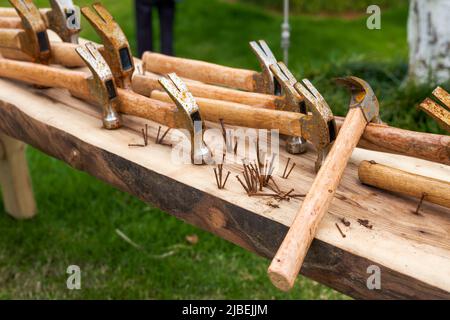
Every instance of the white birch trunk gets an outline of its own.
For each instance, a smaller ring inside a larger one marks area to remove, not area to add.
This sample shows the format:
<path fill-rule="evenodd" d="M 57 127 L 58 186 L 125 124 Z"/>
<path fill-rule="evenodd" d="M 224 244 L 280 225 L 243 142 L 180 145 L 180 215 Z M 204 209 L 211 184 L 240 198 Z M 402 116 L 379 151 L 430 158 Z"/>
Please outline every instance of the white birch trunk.
<path fill-rule="evenodd" d="M 414 82 L 419 83 L 443 83 L 450 80 L 450 0 L 410 0 L 410 6 L 408 24 L 409 61 L 409 79 Z"/>

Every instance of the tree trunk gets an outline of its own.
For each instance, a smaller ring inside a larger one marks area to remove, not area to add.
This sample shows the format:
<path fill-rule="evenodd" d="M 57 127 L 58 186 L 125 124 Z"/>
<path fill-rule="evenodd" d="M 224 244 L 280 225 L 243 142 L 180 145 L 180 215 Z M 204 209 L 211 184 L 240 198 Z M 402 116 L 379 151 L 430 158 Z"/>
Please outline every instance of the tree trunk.
<path fill-rule="evenodd" d="M 408 39 L 410 52 L 409 65 L 409 79 L 414 82 L 419 83 L 443 83 L 450 80 L 450 0 L 410 0 L 410 7 L 408 25 Z"/>

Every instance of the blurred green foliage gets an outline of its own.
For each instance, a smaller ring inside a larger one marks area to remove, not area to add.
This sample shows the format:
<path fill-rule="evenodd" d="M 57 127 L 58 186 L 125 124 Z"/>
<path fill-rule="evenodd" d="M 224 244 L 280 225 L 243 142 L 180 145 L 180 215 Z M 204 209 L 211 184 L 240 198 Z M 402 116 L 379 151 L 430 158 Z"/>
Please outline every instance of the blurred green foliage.
<path fill-rule="evenodd" d="M 408 1 L 404 0 L 340 0 L 290 0 L 290 7 L 291 13 L 295 15 L 300 14 L 324 14 L 359 13 L 363 14 L 368 6 L 373 5 L 377 5 L 384 9 L 389 9 L 402 7 L 407 5 Z M 283 7 L 283 0 L 237 0 L 243 3 L 250 3 L 266 8 L 278 11 L 282 11 Z"/>

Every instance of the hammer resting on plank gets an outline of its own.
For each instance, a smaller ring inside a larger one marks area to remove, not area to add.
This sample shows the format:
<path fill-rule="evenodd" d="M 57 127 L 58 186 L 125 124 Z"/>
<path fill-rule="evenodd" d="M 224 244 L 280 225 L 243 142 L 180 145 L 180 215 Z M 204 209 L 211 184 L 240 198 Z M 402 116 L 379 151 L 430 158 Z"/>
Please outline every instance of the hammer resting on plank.
<path fill-rule="evenodd" d="M 302 91 L 302 86 L 282 63 L 276 64 L 270 66 L 271 71 L 279 87 L 283 93 L 283 97 L 276 97 L 284 100 L 285 104 L 277 110 L 269 110 L 262 108 L 254 108 L 241 103 L 198 97 L 197 100 L 207 120 L 217 122 L 221 119 L 228 124 L 264 129 L 279 129 L 281 134 L 288 135 L 286 146 L 287 151 L 292 154 L 298 154 L 306 151 L 306 140 L 312 141 L 320 156 L 326 148 L 334 139 L 336 130 L 331 110 L 322 97 L 318 103 L 309 104 L 311 112 L 318 112 L 313 118 L 318 121 L 314 123 L 301 123 L 305 120 L 309 119 L 307 106 L 311 99 L 303 99 L 306 94 L 311 98 L 308 90 Z M 161 94 L 159 84 L 150 76 L 135 74 L 132 81 L 135 92 L 162 100 L 169 99 L 165 95 Z M 239 92 L 242 97 L 247 94 L 254 95 L 256 94 L 227 89 L 228 91 Z M 192 84 L 194 88 L 199 88 L 203 84 Z M 313 89 L 318 97 L 318 91 Z M 298 113 L 294 118 L 293 113 Z M 320 159 L 317 163 L 321 163 Z"/>
<path fill-rule="evenodd" d="M 270 70 L 270 65 L 278 63 L 270 49 L 264 41 L 250 42 L 251 47 L 258 59 L 262 69 L 260 73 L 254 71 L 243 69 L 233 68 L 220 65 L 197 60 L 173 57 L 161 54 L 149 52 L 145 52 L 142 58 L 144 65 L 144 69 L 153 73 L 164 74 L 174 72 L 182 77 L 199 81 L 210 84 L 218 85 L 253 92 L 265 93 L 275 95 L 280 93 L 275 80 Z"/>
<path fill-rule="evenodd" d="M 358 147 L 373 150 L 404 155 L 450 165 L 450 136 L 412 131 L 389 126 L 381 123 L 369 123 L 366 128 L 361 139 L 358 144 Z M 287 97 L 285 92 L 283 96 L 276 96 L 242 91 L 210 85 L 186 81 L 186 85 L 195 97 L 201 106 L 205 103 L 217 103 L 213 100 L 225 100 L 219 103 L 224 106 L 227 105 L 226 101 L 228 101 L 263 109 L 278 109 L 285 110 L 294 100 Z M 132 87 L 135 92 L 148 96 L 152 96 L 160 100 L 165 100 L 161 93 L 162 89 L 158 82 L 158 76 L 147 72 L 143 74 L 134 73 L 132 81 Z M 335 117 L 336 124 L 339 130 L 345 120 L 341 117 Z M 289 135 L 287 132 L 279 131 L 283 134 Z"/>
<path fill-rule="evenodd" d="M 25 0 L 26 7 L 22 1 L 14 0 L 10 0 L 20 14 L 24 25 L 28 26 L 25 30 L 7 29 L 0 30 L 0 53 L 6 58 L 37 62 L 46 64 L 50 63 L 59 64 L 69 67 L 79 67 L 86 66 L 84 62 L 75 51 L 77 46 L 69 43 L 49 42 L 48 37 L 45 32 L 45 24 L 39 14 L 38 10 L 30 0 Z M 117 84 L 121 87 L 128 88 L 131 82 L 131 76 L 134 69 L 134 63 L 127 39 L 120 27 L 101 4 L 94 4 L 93 9 L 86 7 L 82 9 L 83 13 L 99 35 L 101 37 L 103 45 L 98 48 L 110 66 Z M 41 34 L 41 44 L 35 34 Z M 39 50 L 40 47 L 44 47 L 48 50 Z"/>
<path fill-rule="evenodd" d="M 302 113 L 286 111 L 259 109 L 245 105 L 231 102 L 204 98 L 196 98 L 203 119 L 209 121 L 219 123 L 222 119 L 225 124 L 259 129 L 278 130 L 282 134 L 301 137 L 311 142 L 317 151 L 319 156 L 316 162 L 316 168 L 320 167 L 322 159 L 323 150 L 327 148 L 334 140 L 334 125 L 326 126 L 319 126 L 320 123 L 334 122 L 334 119 L 322 119 L 322 115 L 318 112 L 311 113 L 307 115 Z M 150 96 L 151 98 L 167 102 L 171 99 L 167 94 L 154 90 Z M 314 108 L 318 104 L 314 101 Z"/>
<path fill-rule="evenodd" d="M 278 288 L 285 291 L 290 290 L 293 286 L 308 250 L 313 240 L 319 225 L 323 217 L 327 212 L 340 181 L 347 163 L 363 132 L 368 123 L 372 121 L 378 121 L 379 108 L 377 98 L 367 82 L 354 76 L 338 80 L 351 89 L 352 97 L 349 111 L 338 135 L 324 163 L 319 171 L 288 232 L 271 263 L 268 270 L 269 277 L 274 285 Z"/>
<path fill-rule="evenodd" d="M 65 42 L 77 44 L 81 27 L 80 29 L 81 22 L 79 8 L 73 4 L 73 0 L 50 0 L 51 9 L 49 8 L 38 10 L 48 29 L 52 30 Z M 14 8 L 0 8 L 0 28 L 10 28 L 21 29 L 23 25 L 22 20 Z"/>
<path fill-rule="evenodd" d="M 172 95 L 177 106 L 172 103 L 167 103 L 145 97 L 128 90 L 116 87 L 112 73 L 105 60 L 93 44 L 88 43 L 85 47 L 79 47 L 76 51 L 90 69 L 92 76 L 84 72 L 68 70 L 31 63 L 0 58 L 0 77 L 22 81 L 30 84 L 67 89 L 75 96 L 101 106 L 103 111 L 102 119 L 104 129 L 116 129 L 120 127 L 119 112 L 143 118 L 163 124 L 171 128 L 182 129 L 187 129 L 194 140 L 198 138 L 198 133 L 195 129 L 195 121 L 203 122 L 198 112 L 193 112 L 193 104 L 189 109 L 183 99 L 186 95 L 183 89 L 182 94 L 176 95 L 174 89 L 166 81 L 162 81 L 166 90 Z M 204 164 L 203 160 L 194 162 L 197 158 L 205 159 L 207 155 L 205 151 L 205 146 L 194 145 L 192 157 L 194 164 Z M 175 81 L 172 75 L 171 82 Z"/>
<path fill-rule="evenodd" d="M 226 101 L 204 98 L 196 98 L 201 114 L 205 120 L 216 122 L 223 120 L 225 124 L 261 129 L 276 129 L 281 133 L 289 136 L 287 143 L 288 146 L 290 139 L 299 139 L 302 146 L 308 140 L 313 144 L 318 154 L 318 158 L 316 162 L 316 171 L 320 167 L 324 155 L 335 138 L 336 128 L 331 110 L 323 98 L 308 80 L 304 80 L 299 84 L 282 64 L 276 68 L 271 69 L 285 95 L 290 97 L 291 105 L 289 111 L 273 110 L 252 107 L 247 105 Z M 135 86 L 136 75 L 133 79 L 133 87 L 136 92 L 163 101 L 170 101 L 170 97 L 158 90 L 150 90 L 143 85 Z M 145 83 L 145 77 L 139 77 L 139 79 Z M 301 98 L 301 94 L 306 97 L 306 102 Z"/>
<path fill-rule="evenodd" d="M 0 77 L 18 80 L 28 83 L 48 87 L 54 87 L 67 89 L 77 97 L 81 97 L 90 102 L 95 102 L 102 106 L 104 114 L 103 119 L 104 127 L 108 129 L 116 129 L 119 125 L 117 112 L 125 113 L 137 116 L 161 123 L 170 127 L 177 127 L 177 123 L 176 119 L 177 113 L 174 105 L 166 103 L 139 95 L 124 89 L 116 88 L 111 71 L 106 62 L 93 44 L 87 44 L 85 49 L 77 49 L 77 51 L 86 62 L 92 73 L 92 78 L 86 72 L 66 70 L 27 62 L 16 61 L 8 59 L 0 58 Z"/>

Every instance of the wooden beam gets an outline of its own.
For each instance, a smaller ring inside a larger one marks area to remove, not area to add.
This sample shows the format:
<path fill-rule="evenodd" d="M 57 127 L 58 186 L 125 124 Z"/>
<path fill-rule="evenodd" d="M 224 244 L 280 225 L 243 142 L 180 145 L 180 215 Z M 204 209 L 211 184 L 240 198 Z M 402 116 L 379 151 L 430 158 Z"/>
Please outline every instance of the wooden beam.
<path fill-rule="evenodd" d="M 36 213 L 36 207 L 25 152 L 26 144 L 18 140 L 12 138 L 4 134 L 0 133 L 0 183 L 5 209 L 8 214 L 17 219 L 25 219 L 32 218 Z"/>
<path fill-rule="evenodd" d="M 127 115 L 123 117 L 124 127 L 116 131 L 107 131 L 101 128 L 100 111 L 68 95 L 64 90 L 37 90 L 0 79 L 0 130 L 43 151 L 47 154 L 61 160 L 149 203 L 189 223 L 211 232 L 246 249 L 268 258 L 273 257 L 295 215 L 302 200 L 278 202 L 279 208 L 269 207 L 267 198 L 247 196 L 236 180 L 230 178 L 224 190 L 218 190 L 211 166 L 196 166 L 172 163 L 171 148 L 153 143 L 159 125 Z M 322 222 L 301 271 L 305 275 L 355 298 L 386 299 L 413 298 L 424 299 L 429 298 L 450 299 L 450 213 L 448 209 L 424 202 L 420 216 L 413 213 L 417 205 L 417 199 L 403 197 L 362 185 L 357 177 L 357 165 L 360 160 L 374 160 L 381 163 L 383 157 L 398 164 L 407 164 L 416 169 L 427 168 L 431 176 L 450 177 L 450 167 L 410 158 L 365 151 L 358 149 L 347 168 L 329 211 Z M 293 188 L 299 193 L 306 193 L 315 176 L 314 169 L 315 153 L 311 151 L 301 156 L 288 155 L 280 149 L 280 171 L 274 176 L 282 190 Z M 368 278 L 367 267 L 377 265 L 381 270 L 381 290 L 369 290 L 365 284 Z M 142 143 L 140 128 L 149 123 L 149 146 L 144 148 L 129 148 L 129 143 Z M 288 180 L 280 178 L 288 157 L 297 164 Z M 237 163 L 224 166 L 234 175 L 239 174 L 242 165 Z M 340 223 L 345 239 L 336 228 L 335 223 Z M 350 226 L 341 224 L 344 217 Z"/>

